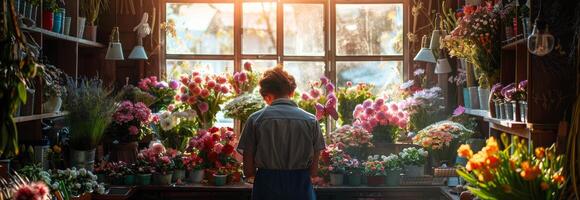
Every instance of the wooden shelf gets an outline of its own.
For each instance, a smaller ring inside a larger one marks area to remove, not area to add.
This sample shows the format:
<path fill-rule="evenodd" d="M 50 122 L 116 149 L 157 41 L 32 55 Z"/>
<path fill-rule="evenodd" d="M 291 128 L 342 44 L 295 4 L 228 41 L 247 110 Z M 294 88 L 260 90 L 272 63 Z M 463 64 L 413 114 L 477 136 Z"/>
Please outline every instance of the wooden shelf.
<path fill-rule="evenodd" d="M 491 117 L 489 111 L 484 110 L 472 109 L 465 109 L 465 113 L 470 115 L 479 117 L 483 118 L 483 121 L 489 122 L 490 128 L 503 132 L 515 135 L 526 138 L 529 138 L 529 130 L 527 126 L 527 123 L 508 120 L 497 119 Z"/>
<path fill-rule="evenodd" d="M 60 117 L 68 115 L 68 112 L 64 111 L 63 112 L 53 113 L 38 114 L 36 115 L 23 116 L 15 117 L 14 119 L 15 123 L 25 122 L 30 121 L 43 119 Z"/>
<path fill-rule="evenodd" d="M 489 118 L 490 116 L 489 111 L 476 109 L 467 109 L 466 107 L 465 112 L 465 113 L 471 115 L 480 117 L 485 118 Z"/>
<path fill-rule="evenodd" d="M 524 44 L 527 40 L 528 39 L 520 35 L 512 39 L 501 42 L 505 45 L 502 46 L 502 50 L 515 50 L 517 45 Z M 521 39 L 518 39 L 519 38 Z"/>
<path fill-rule="evenodd" d="M 100 43 L 91 41 L 84 39 L 58 33 L 40 28 L 36 27 L 21 27 L 23 31 L 24 30 L 39 33 L 55 39 L 63 40 L 77 43 L 82 47 L 102 48 L 106 46 Z"/>

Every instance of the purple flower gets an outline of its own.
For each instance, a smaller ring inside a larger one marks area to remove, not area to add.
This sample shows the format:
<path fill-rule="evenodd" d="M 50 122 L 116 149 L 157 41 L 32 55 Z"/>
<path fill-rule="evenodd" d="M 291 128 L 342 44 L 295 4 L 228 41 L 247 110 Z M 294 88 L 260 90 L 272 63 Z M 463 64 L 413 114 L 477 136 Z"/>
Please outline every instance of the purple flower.
<path fill-rule="evenodd" d="M 518 85 L 518 89 L 524 91 L 528 90 L 527 89 L 528 80 L 525 80 L 521 81 Z"/>
<path fill-rule="evenodd" d="M 368 108 L 372 106 L 373 103 L 372 100 L 368 99 L 363 102 L 363 106 L 364 108 Z"/>
<path fill-rule="evenodd" d="M 320 78 L 321 84 L 325 85 L 329 82 L 328 78 L 324 77 L 322 77 Z"/>
<path fill-rule="evenodd" d="M 502 88 L 501 93 L 506 100 L 511 101 L 515 92 L 515 87 L 516 87 L 515 83 L 512 83 Z"/>
<path fill-rule="evenodd" d="M 326 91 L 329 92 L 333 92 L 335 88 L 335 87 L 332 83 L 328 83 L 327 85 L 326 83 Z"/>
<path fill-rule="evenodd" d="M 179 83 L 177 81 L 173 80 L 171 80 L 169 84 L 169 87 L 174 90 L 178 88 L 179 87 Z"/>
<path fill-rule="evenodd" d="M 459 106 L 454 110 L 453 115 L 454 116 L 458 116 L 464 113 L 465 112 L 465 108 L 463 106 Z"/>

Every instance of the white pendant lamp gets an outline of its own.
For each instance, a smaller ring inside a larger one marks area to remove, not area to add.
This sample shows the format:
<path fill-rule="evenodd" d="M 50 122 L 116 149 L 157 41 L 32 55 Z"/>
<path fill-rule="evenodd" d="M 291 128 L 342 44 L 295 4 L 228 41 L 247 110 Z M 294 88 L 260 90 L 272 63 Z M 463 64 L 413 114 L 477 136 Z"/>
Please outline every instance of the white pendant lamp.
<path fill-rule="evenodd" d="M 133 49 L 128 58 L 130 59 L 139 60 L 146 60 L 149 58 L 148 57 L 142 44 L 142 39 L 151 33 L 151 29 L 148 23 L 148 14 L 146 11 L 143 15 L 141 22 L 136 26 L 132 29 L 137 33 L 137 44 Z"/>
<path fill-rule="evenodd" d="M 451 72 L 452 70 L 450 66 L 450 64 L 447 58 L 445 57 L 441 59 L 436 60 L 438 61 L 437 62 L 434 72 L 436 74 L 446 74 Z"/>
<path fill-rule="evenodd" d="M 436 51 L 439 50 L 440 46 L 440 39 L 446 35 L 446 33 L 444 30 L 440 30 L 438 26 L 436 26 L 435 26 L 434 30 L 433 30 L 430 42 L 430 46 L 429 47 L 432 51 Z M 435 24 L 437 25 L 437 24 L 441 25 L 442 21 L 441 23 L 440 15 L 438 14 L 437 13 L 435 20 Z M 440 23 L 437 23 L 438 22 Z"/>
<path fill-rule="evenodd" d="M 415 57 L 414 56 L 414 61 L 419 61 L 432 63 L 436 63 L 436 60 L 434 55 L 431 49 L 427 47 L 427 39 L 428 39 L 426 35 L 425 34 L 422 38 L 422 47 Z"/>
<path fill-rule="evenodd" d="M 124 60 L 122 45 L 120 42 L 119 37 L 119 28 L 114 26 L 112 32 L 110 36 L 110 40 L 107 51 L 105 59 L 108 60 Z"/>

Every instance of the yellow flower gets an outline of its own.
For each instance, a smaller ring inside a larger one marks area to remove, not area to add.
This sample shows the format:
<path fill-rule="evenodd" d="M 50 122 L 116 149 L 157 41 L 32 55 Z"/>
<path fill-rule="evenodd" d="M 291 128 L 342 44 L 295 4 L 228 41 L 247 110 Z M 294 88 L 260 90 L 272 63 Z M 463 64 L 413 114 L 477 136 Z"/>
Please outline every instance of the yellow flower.
<path fill-rule="evenodd" d="M 497 142 L 494 137 L 490 137 L 490 138 L 486 140 L 486 147 L 483 148 L 483 151 L 487 153 L 487 155 L 492 155 L 498 152 L 499 151 L 499 147 Z"/>
<path fill-rule="evenodd" d="M 53 148 L 53 152 L 58 154 L 61 153 L 62 149 L 57 145 L 54 145 Z"/>
<path fill-rule="evenodd" d="M 543 147 L 538 147 L 540 148 L 536 148 L 535 151 L 536 158 L 541 159 L 545 157 L 545 148 Z"/>
<path fill-rule="evenodd" d="M 473 156 L 473 152 L 470 147 L 470 146 L 466 144 L 462 144 L 457 151 L 458 155 L 458 156 L 469 159 L 470 158 Z"/>

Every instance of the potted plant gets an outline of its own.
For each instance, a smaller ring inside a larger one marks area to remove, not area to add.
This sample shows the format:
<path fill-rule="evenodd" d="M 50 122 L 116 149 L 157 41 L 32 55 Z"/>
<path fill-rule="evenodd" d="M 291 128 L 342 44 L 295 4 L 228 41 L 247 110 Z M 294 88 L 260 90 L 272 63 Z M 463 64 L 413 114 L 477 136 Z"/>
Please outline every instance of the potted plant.
<path fill-rule="evenodd" d="M 158 112 L 165 109 L 174 102 L 174 98 L 176 94 L 176 90 L 180 87 L 179 81 L 172 80 L 168 83 L 164 81 L 158 81 L 158 78 L 156 76 L 152 76 L 140 80 L 138 84 L 138 88 L 142 91 L 147 93 L 153 97 L 154 97 L 154 100 L 148 104 L 152 111 L 153 112 Z"/>
<path fill-rule="evenodd" d="M 342 148 L 345 146 L 339 143 L 337 144 L 328 145 L 322 154 L 324 154 L 324 158 L 328 157 L 329 164 L 328 169 L 330 173 L 330 184 L 336 186 L 343 185 L 345 173 L 346 173 L 347 164 L 351 158 L 348 154 L 345 153 Z"/>
<path fill-rule="evenodd" d="M 60 112 L 62 104 L 62 97 L 66 95 L 66 89 L 64 85 L 66 84 L 66 74 L 61 70 L 51 65 L 46 65 L 42 76 L 44 81 L 43 88 L 43 92 L 44 90 L 43 96 L 46 101 L 42 105 L 43 113 L 47 113 Z"/>
<path fill-rule="evenodd" d="M 212 177 L 213 176 L 214 181 L 213 181 L 215 186 L 223 186 L 225 185 L 227 181 L 227 177 L 228 175 L 225 169 L 223 168 L 219 168 L 213 173 Z"/>
<path fill-rule="evenodd" d="M 504 118 L 504 106 L 503 108 L 504 97 L 501 91 L 503 87 L 504 86 L 500 83 L 498 83 L 494 85 L 491 90 L 491 98 L 494 103 L 493 106 L 493 114 L 490 115 L 495 118 L 502 119 Z"/>
<path fill-rule="evenodd" d="M 43 0 L 43 6 L 44 10 L 42 11 L 43 13 L 42 20 L 42 26 L 44 29 L 52 31 L 53 29 L 54 12 L 58 9 L 58 5 L 56 1 L 57 0 Z"/>
<path fill-rule="evenodd" d="M 195 151 L 190 153 L 185 153 L 183 157 L 183 163 L 188 171 L 189 176 L 189 180 L 191 183 L 195 183 L 199 184 L 204 178 L 204 171 L 203 160 Z"/>
<path fill-rule="evenodd" d="M 97 182 L 97 176 L 90 171 L 83 169 L 77 169 L 73 167 L 73 168 L 62 170 L 57 170 L 53 172 L 51 177 L 52 183 L 52 189 L 56 189 L 60 192 L 64 199 L 67 199 L 76 197 L 80 197 L 94 192 L 100 194 L 105 194 L 106 192 L 105 188 L 103 183 Z"/>
<path fill-rule="evenodd" d="M 105 130 L 112 120 L 112 116 L 116 109 L 115 102 L 116 97 L 111 95 L 111 90 L 104 87 L 102 81 L 96 78 L 90 79 L 82 79 L 76 80 L 72 78 L 67 78 L 67 86 L 66 84 L 67 95 L 64 100 L 64 107 L 69 113 L 66 117 L 69 127 L 70 134 L 69 145 L 71 149 L 71 165 L 80 168 L 86 168 L 92 170 L 95 156 L 95 149 L 102 139 Z"/>
<path fill-rule="evenodd" d="M 384 99 L 379 98 L 374 101 L 367 99 L 363 103 L 356 106 L 353 113 L 354 121 L 353 126 L 359 126 L 372 133 L 373 135 L 373 144 L 378 145 L 378 144 L 393 143 L 398 137 L 400 131 L 406 129 L 409 118 L 409 115 L 405 112 L 403 108 L 399 108 L 399 104 L 394 102 L 387 103 Z"/>
<path fill-rule="evenodd" d="M 171 184 L 173 173 L 174 167 L 175 169 L 175 164 L 168 153 L 164 146 L 160 143 L 153 143 L 150 148 L 145 149 L 140 152 L 139 157 L 143 157 L 148 163 L 150 163 L 154 170 L 153 179 L 153 183 L 157 185 L 167 185 Z"/>
<path fill-rule="evenodd" d="M 425 171 L 425 164 L 427 160 L 428 152 L 426 151 L 422 148 L 413 147 L 409 147 L 404 149 L 399 153 L 399 156 L 403 165 L 405 166 L 406 172 L 405 171 L 406 176 L 413 177 L 419 177 L 424 175 Z"/>
<path fill-rule="evenodd" d="M 110 162 L 106 164 L 105 169 L 106 174 L 106 178 L 111 185 L 123 185 L 124 179 L 124 170 L 127 166 L 127 164 L 121 161 L 117 162 Z"/>
<path fill-rule="evenodd" d="M 512 83 L 502 88 L 501 92 L 504 97 L 505 101 L 504 105 L 505 109 L 506 119 L 511 120 L 515 120 L 515 110 L 514 105 L 516 105 L 516 87 L 515 83 Z"/>
<path fill-rule="evenodd" d="M 526 122 L 527 122 L 528 109 L 527 98 L 527 85 L 528 81 L 526 80 L 524 80 L 519 83 L 518 84 L 517 91 L 518 99 L 520 100 L 519 103 L 520 111 L 521 121 Z"/>
<path fill-rule="evenodd" d="M 97 31 L 97 27 L 96 23 L 98 18 L 102 8 L 102 10 L 107 10 L 109 5 L 108 6 L 109 0 L 81 0 L 80 3 L 80 7 L 83 14 L 87 21 L 87 24 L 85 33 L 86 37 L 85 38 L 92 41 L 96 41 Z M 82 38 L 82 35 L 77 36 Z"/>
<path fill-rule="evenodd" d="M 441 88 L 437 87 L 430 87 L 432 88 L 420 89 L 415 92 L 410 96 L 405 99 L 405 103 L 401 103 L 401 107 L 405 106 L 405 108 L 399 108 L 404 110 L 404 114 L 408 115 L 408 130 L 413 132 L 417 132 L 422 129 L 438 121 L 443 120 L 445 115 L 444 112 L 444 101 Z M 402 127 L 403 130 L 406 127 Z"/>
<path fill-rule="evenodd" d="M 362 181 L 362 176 L 360 162 L 357 158 L 352 158 L 346 162 L 346 167 L 347 181 L 349 186 L 360 186 Z"/>
<path fill-rule="evenodd" d="M 172 181 L 175 182 L 180 182 L 184 181 L 186 173 L 186 168 L 183 161 L 184 157 L 182 153 L 174 149 L 169 149 L 168 151 L 171 158 L 174 164 L 174 173 L 172 176 Z"/>
<path fill-rule="evenodd" d="M 137 160 L 135 164 L 135 169 L 136 173 L 135 182 L 136 184 L 141 186 L 145 185 L 149 185 L 151 182 L 152 176 L 152 172 L 153 174 L 154 170 L 149 161 L 145 156 L 143 152 L 140 152 L 138 155 Z"/>
<path fill-rule="evenodd" d="M 353 116 L 352 114 L 356 106 L 357 105 L 362 104 L 365 100 L 369 99 L 374 100 L 376 97 L 372 91 L 374 88 L 374 86 L 368 84 L 360 83 L 353 87 L 353 82 L 347 82 L 345 87 L 338 87 L 336 94 L 339 104 L 337 110 L 339 114 L 340 123 L 343 125 L 352 124 L 353 120 Z"/>
<path fill-rule="evenodd" d="M 386 156 L 373 155 L 368 157 L 367 161 L 363 162 L 363 175 L 365 175 L 367 180 L 367 185 L 370 186 L 379 186 L 384 184 L 385 182 L 386 174 L 387 176 L 386 171 L 383 160 L 386 159 Z"/>
<path fill-rule="evenodd" d="M 158 120 L 154 123 L 158 126 L 157 133 L 158 139 L 160 139 L 163 144 L 169 148 L 175 149 L 179 151 L 184 151 L 187 146 L 189 140 L 193 137 L 197 127 L 196 120 L 197 115 L 195 111 L 190 109 L 179 108 L 173 108 L 173 105 L 169 105 L 172 111 L 163 111 L 159 113 L 155 116 Z"/>
<path fill-rule="evenodd" d="M 401 173 L 402 169 L 402 165 L 401 160 L 399 156 L 394 154 L 390 154 L 390 155 L 384 158 L 383 161 L 383 165 L 386 171 L 385 185 L 388 186 L 398 186 L 400 182 Z"/>
<path fill-rule="evenodd" d="M 126 164 L 121 170 L 122 175 L 123 173 L 123 184 L 126 185 L 130 186 L 135 185 L 136 181 L 136 172 L 134 171 L 135 165 L 136 164 Z"/>
<path fill-rule="evenodd" d="M 358 126 L 344 125 L 339 128 L 335 130 L 330 134 L 330 138 L 332 143 L 340 143 L 344 145 L 344 151 L 350 155 L 355 158 L 367 158 L 369 150 L 373 147 L 372 141 L 373 137 L 372 133 L 369 132 L 363 128 Z"/>
<path fill-rule="evenodd" d="M 110 146 L 110 159 L 113 161 L 123 161 L 129 163 L 133 163 L 136 159 L 138 151 L 138 141 L 151 133 L 150 125 L 152 118 L 151 111 L 144 103 L 138 102 L 134 103 L 127 100 L 120 103 L 113 115 L 113 120 L 105 135 L 113 142 Z"/>
<path fill-rule="evenodd" d="M 0 31 L 0 49 L 12 49 L 15 51 L 9 51 L 0 55 L 0 68 L 9 73 L 0 73 L 0 111 L 0 134 L 2 138 L 0 145 L 0 177 L 7 177 L 9 170 L 10 160 L 19 154 L 18 139 L 18 131 L 13 117 L 17 110 L 19 105 L 27 101 L 27 88 L 36 75 L 37 70 L 41 67 L 37 62 L 30 52 L 29 46 L 26 42 L 25 37 L 21 33 L 17 15 L 4 9 L 10 9 L 15 10 L 15 1 L 4 1 L 4 6 L 0 10 L 2 14 L 3 20 L 0 20 L 0 26 L 3 27 Z"/>
<path fill-rule="evenodd" d="M 442 166 L 445 162 L 448 166 L 452 166 L 455 161 L 455 155 L 454 151 L 459 143 L 463 142 L 473 134 L 473 131 L 467 129 L 462 124 L 446 120 L 431 125 L 420 131 L 412 138 L 414 144 L 422 147 L 429 151 L 430 154 L 432 166 L 437 167 Z"/>

